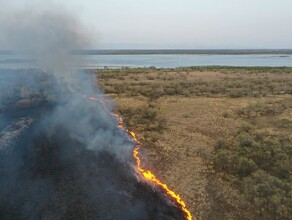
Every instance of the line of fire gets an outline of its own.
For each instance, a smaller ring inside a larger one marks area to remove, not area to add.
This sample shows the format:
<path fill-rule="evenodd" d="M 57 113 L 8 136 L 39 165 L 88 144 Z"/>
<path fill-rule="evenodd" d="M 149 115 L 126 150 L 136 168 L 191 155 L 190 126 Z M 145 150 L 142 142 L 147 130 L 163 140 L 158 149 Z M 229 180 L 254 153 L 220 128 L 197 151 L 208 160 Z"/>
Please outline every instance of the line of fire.
<path fill-rule="evenodd" d="M 0 176 L 0 219 L 118 219 L 185 219 L 189 220 L 194 219 L 180 195 L 176 193 L 166 184 L 159 180 L 155 174 L 142 165 L 140 157 L 141 144 L 134 132 L 127 129 L 121 116 L 113 113 L 113 109 L 108 106 L 109 99 L 96 88 L 95 79 L 92 74 L 87 72 L 77 73 L 76 78 L 82 83 L 69 85 L 52 74 L 36 69 L 6 69 L 0 71 Z M 90 92 L 91 95 L 83 95 L 83 92 Z"/>

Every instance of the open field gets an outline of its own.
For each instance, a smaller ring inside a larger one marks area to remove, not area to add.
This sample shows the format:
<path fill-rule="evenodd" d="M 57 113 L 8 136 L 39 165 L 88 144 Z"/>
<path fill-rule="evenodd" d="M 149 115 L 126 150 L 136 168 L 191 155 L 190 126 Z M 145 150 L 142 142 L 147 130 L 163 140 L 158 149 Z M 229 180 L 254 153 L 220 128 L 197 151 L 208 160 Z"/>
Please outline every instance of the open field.
<path fill-rule="evenodd" d="M 290 219 L 292 215 L 292 176 L 291 172 L 292 160 L 292 68 L 247 68 L 213 67 L 195 68 L 165 69 L 146 68 L 113 70 L 98 70 L 98 83 L 117 103 L 116 111 L 122 114 L 128 127 L 136 131 L 143 145 L 142 165 L 151 169 L 165 182 L 183 197 L 192 213 L 198 219 Z"/>

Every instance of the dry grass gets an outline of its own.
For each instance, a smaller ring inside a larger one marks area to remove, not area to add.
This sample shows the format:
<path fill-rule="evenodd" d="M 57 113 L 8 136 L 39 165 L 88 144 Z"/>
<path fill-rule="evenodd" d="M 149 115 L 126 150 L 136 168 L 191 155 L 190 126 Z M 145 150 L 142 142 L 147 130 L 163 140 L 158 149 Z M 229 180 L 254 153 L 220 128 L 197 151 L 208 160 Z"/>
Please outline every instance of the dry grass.
<path fill-rule="evenodd" d="M 153 70 L 147 69 L 134 71 L 120 70 L 118 75 L 123 77 L 109 77 L 102 72 L 99 83 L 105 88 L 109 88 L 110 94 L 117 103 L 117 111 L 122 112 L 126 109 L 144 109 L 151 104 L 157 110 L 158 118 L 165 118 L 165 128 L 157 140 L 151 141 L 148 137 L 154 134 L 140 124 L 136 126 L 131 123 L 132 117 L 124 119 L 130 124 L 130 128 L 136 130 L 143 144 L 142 159 L 142 164 L 151 169 L 165 182 L 185 199 L 190 210 L 197 219 L 250 219 L 255 218 L 252 214 L 242 208 L 240 193 L 231 187 L 228 182 L 222 180 L 222 175 L 214 171 L 212 161 L 214 146 L 222 138 L 228 146 L 233 146 L 244 123 L 252 122 L 238 115 L 238 111 L 258 103 L 262 103 L 274 106 L 276 103 L 285 104 L 290 103 L 291 95 L 284 95 L 276 91 L 291 92 L 292 73 L 275 73 L 271 70 L 267 71 L 260 71 L 240 69 L 234 70 L 224 69 L 202 70 Z M 172 95 L 164 94 L 154 99 L 140 94 L 139 91 L 154 85 L 158 88 L 168 86 L 176 87 L 178 82 L 184 82 L 199 84 L 199 89 L 204 87 L 208 93 L 199 96 L 193 93 L 185 95 Z M 257 126 L 258 131 L 269 132 L 275 135 L 291 135 L 289 128 L 275 127 L 272 122 L 284 120 L 291 121 L 291 108 L 287 108 L 280 114 L 255 118 L 252 123 Z M 258 88 L 264 88 L 266 93 L 260 96 L 248 95 L 237 99 L 231 98 L 229 94 L 215 94 L 210 96 L 208 91 L 214 89 L 214 85 L 226 88 L 233 83 L 239 86 L 238 91 L 246 90 L 245 86 L 252 82 Z M 118 85 L 126 86 L 126 89 L 119 92 L 110 89 Z M 271 84 L 274 90 L 266 90 Z M 128 89 L 137 92 L 129 93 Z"/>

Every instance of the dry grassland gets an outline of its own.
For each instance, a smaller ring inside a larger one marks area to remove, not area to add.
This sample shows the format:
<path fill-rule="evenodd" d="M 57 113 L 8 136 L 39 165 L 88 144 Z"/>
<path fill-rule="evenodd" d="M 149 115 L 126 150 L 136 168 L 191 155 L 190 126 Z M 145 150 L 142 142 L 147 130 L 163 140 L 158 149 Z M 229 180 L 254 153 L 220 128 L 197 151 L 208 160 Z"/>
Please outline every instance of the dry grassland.
<path fill-rule="evenodd" d="M 292 69 L 285 69 L 217 68 L 194 68 L 157 70 L 153 69 L 140 69 L 106 70 L 98 72 L 99 83 L 105 90 L 117 103 L 116 111 L 122 114 L 128 127 L 136 131 L 143 144 L 142 156 L 142 164 L 146 167 L 151 169 L 166 183 L 183 197 L 192 213 L 198 220 L 215 219 L 262 219 L 264 218 L 249 207 L 253 205 L 244 198 L 240 187 L 234 187 L 234 182 L 228 179 L 239 177 L 216 169 L 213 158 L 216 157 L 216 145 L 223 140 L 225 145 L 232 149 L 237 146 L 238 136 L 251 125 L 254 133 L 261 133 L 279 138 L 285 137 L 292 140 Z M 272 113 L 263 110 L 271 107 Z"/>

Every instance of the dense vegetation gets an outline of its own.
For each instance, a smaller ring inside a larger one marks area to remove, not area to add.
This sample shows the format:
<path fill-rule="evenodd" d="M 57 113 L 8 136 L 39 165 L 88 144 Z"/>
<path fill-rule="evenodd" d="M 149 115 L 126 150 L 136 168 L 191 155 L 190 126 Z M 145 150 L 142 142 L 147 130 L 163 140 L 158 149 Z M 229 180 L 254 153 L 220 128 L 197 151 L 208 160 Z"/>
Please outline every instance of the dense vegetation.
<path fill-rule="evenodd" d="M 219 140 L 215 146 L 214 168 L 218 171 L 225 173 L 224 178 L 232 183 L 235 188 L 241 191 L 244 197 L 243 202 L 247 202 L 246 208 L 257 214 L 259 219 L 291 219 L 292 213 L 292 144 L 291 139 L 284 134 L 292 131 L 292 120 L 280 119 L 277 117 L 284 112 L 288 112 L 292 110 L 292 98 L 287 98 L 277 103 L 257 103 L 238 110 L 236 114 L 246 121 L 237 135 L 236 142 L 231 146 L 226 144 L 223 140 Z M 261 132 L 270 122 L 278 132 L 266 133 Z"/>
<path fill-rule="evenodd" d="M 106 93 L 123 94 L 130 96 L 136 96 L 141 95 L 149 98 L 153 100 L 157 99 L 162 96 L 175 95 L 192 96 L 190 95 L 203 96 L 227 95 L 233 98 L 252 96 L 255 97 L 265 96 L 269 94 L 277 95 L 282 94 L 292 94 L 292 84 L 291 79 L 292 68 L 268 68 L 270 67 L 252 68 L 222 67 L 193 67 L 191 68 L 163 69 L 147 68 L 129 69 L 107 70 L 99 71 L 100 84 L 102 85 Z M 195 72 L 199 72 L 203 74 L 209 72 L 214 73 L 208 78 L 203 76 L 196 78 Z M 123 83 L 116 83 L 118 82 L 123 81 Z"/>
<path fill-rule="evenodd" d="M 159 110 L 155 104 L 151 102 L 148 102 L 145 107 L 135 108 L 128 107 L 128 108 L 119 109 L 119 113 L 124 117 L 127 119 L 127 125 L 130 130 L 133 130 L 138 131 L 144 134 L 143 139 L 143 143 L 147 145 L 149 147 L 153 146 L 158 139 L 165 128 L 165 119 L 159 114 Z"/>

